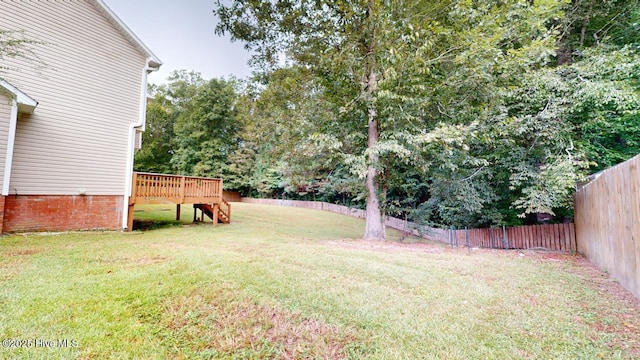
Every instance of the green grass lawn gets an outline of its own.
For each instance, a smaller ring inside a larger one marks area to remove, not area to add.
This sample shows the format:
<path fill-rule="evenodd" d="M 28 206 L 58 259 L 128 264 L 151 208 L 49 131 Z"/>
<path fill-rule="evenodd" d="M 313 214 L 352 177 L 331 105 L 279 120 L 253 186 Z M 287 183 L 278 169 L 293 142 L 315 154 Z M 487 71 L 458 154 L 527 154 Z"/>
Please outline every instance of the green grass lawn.
<path fill-rule="evenodd" d="M 233 203 L 232 224 L 222 224 L 214 229 L 210 224 L 186 225 L 194 216 L 188 207 L 183 207 L 183 225 L 135 233 L 105 232 L 12 235 L 0 238 L 0 338 L 22 340 L 23 349 L 3 341 L 0 358 L 132 358 L 143 359 L 168 358 L 291 359 L 308 358 L 331 359 L 349 358 L 400 359 L 557 359 L 640 358 L 640 309 L 638 302 L 578 256 L 526 252 L 453 249 L 438 244 L 386 242 L 369 243 L 358 240 L 363 231 L 364 221 L 319 211 Z M 175 206 L 145 206 L 135 213 L 138 219 L 172 220 Z M 57 340 L 68 340 L 67 347 L 58 346 Z M 390 233 L 392 240 L 398 240 L 398 233 Z"/>

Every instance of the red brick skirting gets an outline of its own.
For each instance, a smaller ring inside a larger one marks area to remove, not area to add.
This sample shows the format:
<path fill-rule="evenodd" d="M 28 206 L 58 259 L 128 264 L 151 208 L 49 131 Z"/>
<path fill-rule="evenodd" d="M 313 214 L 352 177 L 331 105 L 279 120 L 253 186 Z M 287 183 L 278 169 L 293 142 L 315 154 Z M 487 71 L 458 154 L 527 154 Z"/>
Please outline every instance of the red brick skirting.
<path fill-rule="evenodd" d="M 3 219 L 4 219 L 5 200 L 5 198 L 7 197 L 3 196 L 0 196 L 0 229 L 0 234 L 3 233 L 3 221 L 1 221 Z"/>
<path fill-rule="evenodd" d="M 121 229 L 123 205 L 123 196 L 98 195 L 74 196 L 44 195 L 10 195 L 2 198 L 0 204 L 4 204 L 2 216 L 2 232 L 43 231 L 61 231 L 99 229 Z"/>

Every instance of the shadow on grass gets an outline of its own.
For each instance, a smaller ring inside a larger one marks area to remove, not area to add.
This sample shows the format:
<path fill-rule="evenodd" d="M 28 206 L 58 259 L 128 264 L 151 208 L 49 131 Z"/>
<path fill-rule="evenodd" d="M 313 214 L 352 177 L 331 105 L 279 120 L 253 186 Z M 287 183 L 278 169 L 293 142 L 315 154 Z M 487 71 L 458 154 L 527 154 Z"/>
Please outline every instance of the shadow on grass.
<path fill-rule="evenodd" d="M 168 220 L 160 220 L 138 219 L 134 219 L 133 224 L 133 230 L 145 231 L 178 226 L 184 225 L 179 221 L 173 220 L 174 221 Z"/>

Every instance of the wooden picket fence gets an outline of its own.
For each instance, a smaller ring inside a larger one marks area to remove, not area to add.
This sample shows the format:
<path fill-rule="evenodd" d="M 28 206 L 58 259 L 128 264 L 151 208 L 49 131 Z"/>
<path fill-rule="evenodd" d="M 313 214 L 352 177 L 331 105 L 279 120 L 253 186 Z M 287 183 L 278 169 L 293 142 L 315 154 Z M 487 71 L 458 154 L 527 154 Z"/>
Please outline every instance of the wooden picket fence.
<path fill-rule="evenodd" d="M 440 229 L 416 226 L 411 232 L 416 235 L 421 236 L 427 239 L 446 243 L 453 247 L 464 247 L 500 249 L 537 249 L 541 250 L 575 252 L 577 247 L 576 242 L 574 223 L 563 223 L 561 224 L 551 224 L 509 227 L 496 227 L 473 229 Z"/>
<path fill-rule="evenodd" d="M 543 249 L 551 251 L 559 251 L 576 252 L 576 245 L 575 229 L 573 223 L 524 226 L 501 228 L 503 227 L 475 229 L 445 229 L 422 226 L 402 219 L 391 217 L 386 217 L 385 226 L 431 240 L 446 243 L 451 246 L 458 247 L 466 246 L 476 248 L 511 249 Z M 359 218 L 365 218 L 365 211 L 351 208 L 344 206 L 321 202 L 271 199 L 241 198 L 242 202 L 272 205 L 298 207 L 321 210 Z"/>

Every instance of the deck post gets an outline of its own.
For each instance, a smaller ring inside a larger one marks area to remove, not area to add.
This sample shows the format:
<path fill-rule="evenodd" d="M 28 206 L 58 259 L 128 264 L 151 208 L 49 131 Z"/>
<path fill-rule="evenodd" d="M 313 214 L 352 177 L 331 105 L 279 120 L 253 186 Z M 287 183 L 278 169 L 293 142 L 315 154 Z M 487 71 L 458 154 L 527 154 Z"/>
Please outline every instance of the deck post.
<path fill-rule="evenodd" d="M 129 195 L 128 204 L 127 230 L 128 231 L 133 231 L 134 210 L 136 201 L 137 193 L 137 173 L 133 172 L 132 176 L 131 191 Z"/>
<path fill-rule="evenodd" d="M 128 206 L 127 231 L 129 232 L 133 230 L 133 228 L 134 212 L 135 204 L 129 204 Z"/>
<path fill-rule="evenodd" d="M 176 221 L 179 221 L 181 217 L 181 204 L 176 204 Z"/>
<path fill-rule="evenodd" d="M 219 207 L 219 203 L 214 203 L 213 206 L 213 212 L 212 216 L 213 226 L 216 227 L 218 223 L 218 217 Z"/>

